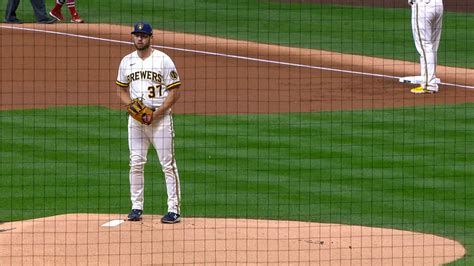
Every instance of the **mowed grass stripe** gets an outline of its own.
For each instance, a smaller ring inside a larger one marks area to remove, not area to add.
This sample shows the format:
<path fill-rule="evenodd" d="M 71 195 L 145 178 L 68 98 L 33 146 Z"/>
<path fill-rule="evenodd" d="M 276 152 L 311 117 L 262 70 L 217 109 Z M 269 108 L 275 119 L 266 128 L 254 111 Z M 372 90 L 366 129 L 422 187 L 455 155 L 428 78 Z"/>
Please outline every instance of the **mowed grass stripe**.
<path fill-rule="evenodd" d="M 431 106 L 397 109 L 256 115 L 205 116 L 195 115 L 175 115 L 177 161 L 183 187 L 183 215 L 188 216 L 261 218 L 343 223 L 390 227 L 434 233 L 461 240 L 471 251 L 474 243 L 474 153 L 472 148 L 474 143 L 474 103 L 454 106 Z M 40 110 L 0 111 L 1 152 L 1 178 L 0 213 L 5 220 L 17 220 L 56 214 L 82 212 L 127 213 L 129 209 L 127 122 L 124 112 L 97 107 L 65 107 Z M 163 214 L 166 210 L 166 193 L 161 170 L 155 152 L 150 149 L 146 173 L 146 187 L 145 214 Z"/>

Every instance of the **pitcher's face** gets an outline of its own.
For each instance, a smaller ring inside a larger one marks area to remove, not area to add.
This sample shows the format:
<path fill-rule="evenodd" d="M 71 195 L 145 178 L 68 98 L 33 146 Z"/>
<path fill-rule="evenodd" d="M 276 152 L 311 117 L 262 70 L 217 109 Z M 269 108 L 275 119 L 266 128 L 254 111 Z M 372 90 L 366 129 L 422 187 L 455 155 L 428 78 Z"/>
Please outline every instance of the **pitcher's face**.
<path fill-rule="evenodd" d="M 152 38 L 152 36 L 147 34 L 141 33 L 134 33 L 136 34 L 132 34 L 133 42 L 136 49 L 141 51 L 146 50 L 150 47 Z"/>

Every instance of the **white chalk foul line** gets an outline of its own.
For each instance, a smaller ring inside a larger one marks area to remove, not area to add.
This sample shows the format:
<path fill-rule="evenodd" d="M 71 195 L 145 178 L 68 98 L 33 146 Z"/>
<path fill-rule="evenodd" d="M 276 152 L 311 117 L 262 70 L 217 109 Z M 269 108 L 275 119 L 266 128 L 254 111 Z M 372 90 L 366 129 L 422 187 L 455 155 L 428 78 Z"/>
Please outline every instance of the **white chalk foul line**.
<path fill-rule="evenodd" d="M 292 63 L 279 61 L 255 58 L 235 55 L 222 53 L 204 51 L 166 46 L 154 45 L 152 47 L 159 48 L 192 53 L 199 54 L 216 56 L 229 58 L 273 64 L 296 67 L 302 68 L 315 69 L 334 72 L 357 75 L 393 79 L 400 79 L 400 77 L 389 75 L 346 70 L 301 64 Z M 39 32 L 58 35 L 99 41 L 124 44 L 133 44 L 129 41 L 123 41 L 77 34 L 68 33 L 37 29 L 19 27 L 7 25 L 0 25 L 1 28 L 14 29 L 26 31 Z M 442 85 L 470 89 L 474 89 L 474 86 L 463 85 L 459 84 L 441 82 Z"/>

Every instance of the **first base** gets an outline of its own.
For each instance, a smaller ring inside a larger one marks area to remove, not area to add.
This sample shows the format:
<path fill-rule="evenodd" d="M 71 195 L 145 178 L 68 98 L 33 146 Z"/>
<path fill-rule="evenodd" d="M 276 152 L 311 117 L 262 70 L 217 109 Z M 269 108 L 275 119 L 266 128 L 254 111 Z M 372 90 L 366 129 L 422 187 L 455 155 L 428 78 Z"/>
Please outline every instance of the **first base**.
<path fill-rule="evenodd" d="M 404 83 L 417 84 L 421 84 L 423 79 L 422 80 L 422 76 L 405 76 L 407 77 L 403 77 L 399 78 L 399 82 Z M 437 84 L 441 83 L 441 82 L 439 78 L 435 78 L 435 83 Z"/>

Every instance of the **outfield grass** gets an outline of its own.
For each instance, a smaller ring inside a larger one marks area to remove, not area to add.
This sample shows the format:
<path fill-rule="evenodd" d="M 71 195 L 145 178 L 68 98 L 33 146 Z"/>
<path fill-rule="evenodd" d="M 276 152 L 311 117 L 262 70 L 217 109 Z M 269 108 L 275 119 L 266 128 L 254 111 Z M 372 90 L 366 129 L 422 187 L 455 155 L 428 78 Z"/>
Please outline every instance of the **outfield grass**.
<path fill-rule="evenodd" d="M 375 110 L 261 115 L 219 116 L 175 115 L 177 162 L 183 181 L 183 216 L 269 218 L 389 227 L 433 233 L 459 240 L 467 247 L 469 256 L 461 262 L 474 263 L 472 252 L 474 248 L 474 150 L 474 103 L 464 105 L 408 108 L 389 110 Z M 128 213 L 130 206 L 128 192 L 128 157 L 126 117 L 122 112 L 96 107 L 69 107 L 41 110 L 0 111 L 1 152 L 0 214 L 3 220 L 18 220 L 64 213 L 88 212 L 93 213 Z M 145 214 L 163 214 L 166 210 L 166 192 L 160 167 L 155 154 L 150 151 L 146 172 Z"/>
<path fill-rule="evenodd" d="M 418 62 L 418 58 L 411 35 L 410 8 L 400 9 L 366 8 L 358 7 L 312 4 L 298 4 L 276 3 L 254 0 L 186 0 L 166 1 L 146 0 L 138 2 L 127 0 L 78 0 L 78 9 L 87 21 L 131 25 L 134 21 L 143 20 L 150 21 L 157 28 L 181 32 L 196 33 L 206 35 L 299 47 L 310 48 Z M 444 65 L 474 68 L 474 14 L 445 12 L 442 38 L 439 51 L 439 64 Z M 33 21 L 30 3 L 24 0 L 18 13 L 20 18 Z M 0 12 L 4 14 L 6 0 L 0 0 Z M 52 2 L 48 2 L 48 8 L 52 7 Z"/>

